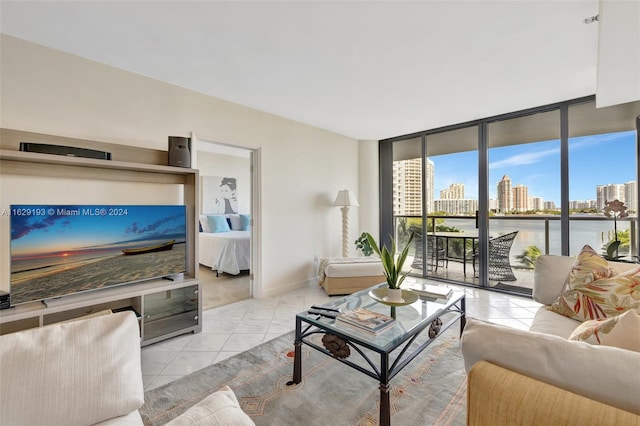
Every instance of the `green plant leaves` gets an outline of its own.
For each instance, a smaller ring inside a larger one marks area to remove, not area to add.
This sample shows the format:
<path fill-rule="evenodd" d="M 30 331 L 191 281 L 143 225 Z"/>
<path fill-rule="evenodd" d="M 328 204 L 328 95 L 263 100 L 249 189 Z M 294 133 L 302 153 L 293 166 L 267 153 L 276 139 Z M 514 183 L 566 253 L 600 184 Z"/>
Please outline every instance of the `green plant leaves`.
<path fill-rule="evenodd" d="M 400 288 L 400 286 L 410 271 L 402 273 L 402 269 L 407 258 L 411 243 L 415 233 L 411 233 L 406 245 L 400 254 L 396 257 L 396 244 L 393 238 L 391 238 L 391 251 L 384 245 L 381 250 L 371 234 L 366 233 L 366 237 L 369 244 L 374 251 L 381 259 L 387 280 L 388 287 L 394 289 Z"/>

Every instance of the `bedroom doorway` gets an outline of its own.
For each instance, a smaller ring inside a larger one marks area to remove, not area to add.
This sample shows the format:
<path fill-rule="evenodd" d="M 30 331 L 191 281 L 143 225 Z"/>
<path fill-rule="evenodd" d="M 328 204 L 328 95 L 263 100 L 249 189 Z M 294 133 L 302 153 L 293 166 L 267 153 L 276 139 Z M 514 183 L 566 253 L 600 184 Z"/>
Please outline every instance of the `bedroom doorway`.
<path fill-rule="evenodd" d="M 257 229 L 254 212 L 258 197 L 255 188 L 259 187 L 256 183 L 259 158 L 259 150 L 250 149 L 197 138 L 192 135 L 192 167 L 199 169 L 199 208 L 200 228 L 198 246 L 199 277 L 202 285 L 203 310 L 225 305 L 253 297 L 256 288 L 255 267 L 257 263 L 255 237 Z"/>

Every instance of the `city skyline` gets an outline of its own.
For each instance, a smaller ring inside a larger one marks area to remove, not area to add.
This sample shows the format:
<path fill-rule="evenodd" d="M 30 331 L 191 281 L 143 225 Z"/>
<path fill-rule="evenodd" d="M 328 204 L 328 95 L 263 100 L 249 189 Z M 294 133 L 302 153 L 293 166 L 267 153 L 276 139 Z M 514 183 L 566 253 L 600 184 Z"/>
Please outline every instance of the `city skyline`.
<path fill-rule="evenodd" d="M 636 180 L 635 165 L 635 131 L 621 132 L 570 138 L 569 149 L 570 200 L 580 200 L 597 199 L 596 187 L 600 185 L 621 184 Z M 557 140 L 493 148 L 489 149 L 489 198 L 497 199 L 497 184 L 505 174 L 510 177 L 514 185 L 522 184 L 528 188 L 530 196 L 540 197 L 559 206 L 560 198 L 560 144 Z M 466 198 L 478 198 L 477 185 L 478 156 L 476 151 L 466 152 L 429 157 L 435 164 L 434 185 L 436 193 L 454 183 L 464 183 Z"/>
<path fill-rule="evenodd" d="M 635 177 L 635 131 L 569 138 L 569 172 L 570 178 L 569 209 L 603 209 L 607 200 L 619 199 L 633 210 L 637 210 L 637 189 Z M 492 148 L 489 152 L 489 208 L 494 211 L 503 212 L 554 209 L 559 209 L 560 155 L 558 140 Z M 455 214 L 464 214 L 477 210 L 477 150 L 428 157 L 424 170 L 428 211 L 443 211 Z M 396 162 L 394 166 L 394 213 L 399 214 L 422 214 L 422 162 L 420 157 Z"/>

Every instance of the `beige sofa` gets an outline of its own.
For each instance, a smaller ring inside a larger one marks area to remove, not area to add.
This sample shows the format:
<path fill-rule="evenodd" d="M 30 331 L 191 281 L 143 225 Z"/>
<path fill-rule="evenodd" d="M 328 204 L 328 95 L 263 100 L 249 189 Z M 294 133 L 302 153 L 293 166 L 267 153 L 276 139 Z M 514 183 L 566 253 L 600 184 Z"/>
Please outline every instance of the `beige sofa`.
<path fill-rule="evenodd" d="M 328 295 L 344 295 L 353 293 L 387 281 L 382 263 L 379 258 L 371 256 L 371 257 L 337 258 L 324 258 L 321 260 L 318 272 L 318 285 L 322 286 Z"/>
<path fill-rule="evenodd" d="M 0 426 L 73 426 L 77 425 L 122 426 L 144 425 L 138 409 L 144 404 L 144 395 L 141 368 L 139 327 L 135 314 L 131 312 L 111 313 L 111 311 L 102 311 L 84 318 L 0 336 Z M 214 425 L 254 425 L 253 421 L 242 411 L 232 389 L 225 387 L 210 395 L 167 424 L 173 426 Z"/>
<path fill-rule="evenodd" d="M 93 425 L 143 425 L 138 411 L 144 402 L 144 395 L 141 369 L 139 328 L 135 314 L 131 312 L 121 312 L 42 327 L 0 336 L 0 425 L 54 426 Z"/>
<path fill-rule="evenodd" d="M 467 425 L 518 425 L 546 424 L 577 425 L 640 425 L 640 352 L 612 347 L 567 340 L 580 322 L 555 313 L 542 306 L 537 312 L 528 332 L 472 319 L 468 320 L 460 342 L 468 377 Z M 533 298 L 544 305 L 550 305 L 557 299 L 574 262 L 575 258 L 560 256 L 541 256 L 535 265 Z M 609 262 L 617 274 L 638 266 L 634 264 Z"/>

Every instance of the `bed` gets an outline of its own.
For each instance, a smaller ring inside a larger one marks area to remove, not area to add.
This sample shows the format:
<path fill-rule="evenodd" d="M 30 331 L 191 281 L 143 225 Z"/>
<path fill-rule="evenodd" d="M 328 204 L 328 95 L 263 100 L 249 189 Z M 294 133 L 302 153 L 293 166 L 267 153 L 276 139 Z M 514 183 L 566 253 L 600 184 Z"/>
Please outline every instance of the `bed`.
<path fill-rule="evenodd" d="M 241 271 L 250 269 L 250 231 L 238 230 L 233 230 L 226 232 L 215 233 L 205 232 L 199 232 L 199 263 L 215 270 L 217 274 L 222 272 L 234 275 L 238 275 Z"/>

